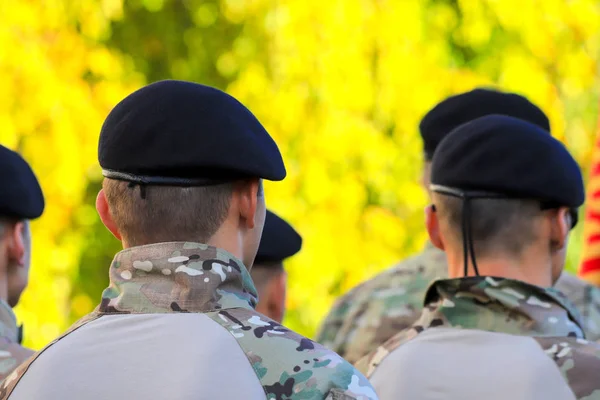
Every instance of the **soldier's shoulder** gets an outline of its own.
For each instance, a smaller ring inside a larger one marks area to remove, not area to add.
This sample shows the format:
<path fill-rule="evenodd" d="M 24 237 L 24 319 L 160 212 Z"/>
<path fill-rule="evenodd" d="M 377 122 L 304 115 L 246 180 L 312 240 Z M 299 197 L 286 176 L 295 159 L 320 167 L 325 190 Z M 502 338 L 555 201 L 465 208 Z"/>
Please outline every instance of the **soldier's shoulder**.
<path fill-rule="evenodd" d="M 353 399 L 377 399 L 376 394 L 367 379 L 351 365 L 337 354 L 317 343 L 252 310 L 240 308 L 217 311 L 207 314 L 231 333 L 243 350 L 269 398 L 286 398 L 291 400 L 308 398 L 325 399 L 333 389 L 331 396 L 345 395 Z"/>
<path fill-rule="evenodd" d="M 45 346 L 45 348 L 37 352 L 33 352 L 32 350 L 21 347 L 22 354 L 26 356 L 20 364 L 0 384 L 0 399 L 6 399 L 29 368 L 30 364 L 34 362 L 39 355 L 47 348 L 53 345 L 75 330 L 89 322 L 98 318 L 102 315 L 95 311 L 83 317 L 74 324 L 64 333 Z"/>
<path fill-rule="evenodd" d="M 402 330 L 393 336 L 374 350 L 359 360 L 355 365 L 356 368 L 367 377 L 371 377 L 375 370 L 388 355 L 402 345 L 416 337 L 423 330 L 419 325 Z"/>
<path fill-rule="evenodd" d="M 379 293 L 385 294 L 391 290 L 401 294 L 417 290 L 419 294 L 428 286 L 431 281 L 439 277 L 444 277 L 447 273 L 444 253 L 436 249 L 429 249 L 401 261 L 397 263 L 368 280 L 353 288 L 339 299 L 334 306 L 334 308 L 343 308 L 349 304 L 355 304 L 362 301 L 368 301 Z"/>
<path fill-rule="evenodd" d="M 590 284 L 578 277 L 567 272 L 564 272 L 554 287 L 568 302 L 572 304 L 581 316 L 581 319 L 584 325 L 584 330 L 588 339 L 595 340 L 600 339 L 600 288 Z"/>
<path fill-rule="evenodd" d="M 596 298 L 600 293 L 600 289 L 596 288 L 580 278 L 565 271 L 558 280 L 554 286 L 561 294 L 565 296 L 575 305 L 580 308 L 590 301 L 589 296 L 596 294 Z"/>
<path fill-rule="evenodd" d="M 434 248 L 429 248 L 424 251 L 401 261 L 379 274 L 370 281 L 372 287 L 376 290 L 386 289 L 390 287 L 416 287 L 420 290 L 424 284 L 426 287 L 434 279 L 447 277 L 447 267 L 445 255 L 442 251 Z"/>
<path fill-rule="evenodd" d="M 586 340 L 577 338 L 551 337 L 534 337 L 545 353 L 549 357 L 556 363 L 563 376 L 575 394 L 577 399 L 585 399 L 600 398 L 600 379 L 598 379 L 598 372 L 600 369 L 600 345 Z"/>
<path fill-rule="evenodd" d="M 21 364 L 34 354 L 33 350 L 23 347 L 17 343 L 7 342 L 5 342 L 0 345 L 0 381 L 4 380 L 9 375 Z"/>
<path fill-rule="evenodd" d="M 321 326 L 317 339 L 329 347 L 337 351 L 353 363 L 397 332 L 411 325 L 419 316 L 425 292 L 432 281 L 447 274 L 445 253 L 428 245 L 424 251 L 398 263 L 353 289 L 337 300 Z"/>

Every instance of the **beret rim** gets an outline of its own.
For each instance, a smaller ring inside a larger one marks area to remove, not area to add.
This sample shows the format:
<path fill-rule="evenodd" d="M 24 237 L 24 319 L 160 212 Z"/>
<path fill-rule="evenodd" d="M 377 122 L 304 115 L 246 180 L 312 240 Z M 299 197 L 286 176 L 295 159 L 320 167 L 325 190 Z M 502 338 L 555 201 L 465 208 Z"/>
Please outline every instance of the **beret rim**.
<path fill-rule="evenodd" d="M 126 172 L 122 172 L 113 170 L 103 169 L 102 174 L 105 178 L 133 183 L 143 185 L 166 186 L 197 187 L 209 186 L 222 184 L 241 179 L 257 178 L 251 176 L 239 174 L 231 174 L 227 177 L 213 178 L 190 178 L 171 176 L 143 175 L 134 174 Z M 272 179 L 264 178 L 260 177 L 261 179 L 276 180 Z"/>

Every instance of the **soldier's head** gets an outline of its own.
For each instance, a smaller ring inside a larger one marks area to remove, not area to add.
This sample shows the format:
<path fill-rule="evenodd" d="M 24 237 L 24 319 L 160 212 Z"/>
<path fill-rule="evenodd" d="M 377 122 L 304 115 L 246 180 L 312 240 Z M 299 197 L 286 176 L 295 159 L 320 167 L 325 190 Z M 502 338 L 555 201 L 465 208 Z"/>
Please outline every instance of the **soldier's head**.
<path fill-rule="evenodd" d="M 37 218 L 44 212 L 44 197 L 37 178 L 25 160 L 18 154 L 0 145 L 0 297 L 14 307 L 18 302 L 21 295 L 28 283 L 31 255 L 31 238 L 29 220 Z"/>
<path fill-rule="evenodd" d="M 162 81 L 147 86 L 128 96 L 111 111 L 102 128 L 99 144 L 99 160 L 105 179 L 95 205 L 105 225 L 127 247 L 163 242 L 186 241 L 206 243 L 225 249 L 241 259 L 250 268 L 258 247 L 266 213 L 262 179 L 281 180 L 286 174 L 284 164 L 276 144 L 253 114 L 234 98 L 216 89 L 194 83 L 178 81 Z"/>
<path fill-rule="evenodd" d="M 432 243 L 447 252 L 451 277 L 476 274 L 517 278 L 542 286 L 549 286 L 557 280 L 564 266 L 566 250 L 570 229 L 577 223 L 577 209 L 584 202 L 584 187 L 580 170 L 576 162 L 562 144 L 536 125 L 511 117 L 493 115 L 478 119 L 459 127 L 440 143 L 432 162 L 432 205 L 427 210 L 427 227 Z"/>
<path fill-rule="evenodd" d="M 251 274 L 254 283 L 257 289 L 259 297 L 257 311 L 278 322 L 282 322 L 285 312 L 286 290 L 287 275 L 283 267 L 284 261 L 300 251 L 302 244 L 302 239 L 292 226 L 272 212 L 267 211 L 266 219 L 260 244 Z"/>
<path fill-rule="evenodd" d="M 459 126 L 475 119 L 493 114 L 504 115 L 524 120 L 534 124 L 549 132 L 550 128 L 549 120 L 542 110 L 524 97 L 513 93 L 506 93 L 491 89 L 478 88 L 471 91 L 449 97 L 438 104 L 428 112 L 422 119 L 419 128 L 424 146 L 424 166 L 422 180 L 424 187 L 429 190 L 431 163 L 435 150 L 443 139 L 452 131 Z"/>

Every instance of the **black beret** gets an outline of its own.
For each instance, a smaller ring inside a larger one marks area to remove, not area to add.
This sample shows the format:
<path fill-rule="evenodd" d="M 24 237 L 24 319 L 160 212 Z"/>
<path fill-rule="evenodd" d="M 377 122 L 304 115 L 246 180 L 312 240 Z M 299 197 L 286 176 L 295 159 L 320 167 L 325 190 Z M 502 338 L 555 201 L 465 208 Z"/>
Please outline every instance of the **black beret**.
<path fill-rule="evenodd" d="M 199 84 L 173 80 L 157 82 L 144 87 L 126 97 L 110 113 L 104 123 L 100 135 L 98 153 L 99 162 L 106 177 L 140 183 L 191 186 L 199 186 L 247 177 L 256 177 L 275 181 L 282 180 L 286 175 L 285 167 L 277 145 L 254 115 L 243 105 L 233 97 L 217 89 Z"/>
<path fill-rule="evenodd" d="M 433 191 L 449 194 L 448 188 L 466 192 L 489 192 L 482 194 L 472 193 L 470 197 L 494 197 L 487 194 L 495 194 L 505 197 L 538 200 L 551 206 L 564 206 L 574 208 L 581 206 L 585 199 L 583 178 L 579 167 L 564 145 L 538 126 L 516 118 L 498 115 L 491 115 L 474 120 L 459 127 L 453 131 L 439 144 L 432 161 L 431 182 Z"/>
<path fill-rule="evenodd" d="M 39 217 L 43 213 L 44 207 L 44 199 L 42 191 L 38 181 L 34 173 L 28 163 L 17 153 L 5 147 L 0 145 L 0 216 L 21 219 L 34 219 Z"/>
<path fill-rule="evenodd" d="M 472 120 L 491 114 L 504 115 L 524 120 L 534 124 L 550 132 L 549 120 L 543 111 L 524 97 L 516 94 L 502 92 L 489 89 L 478 88 L 474 90 L 447 98 L 427 113 L 422 120 L 419 127 L 424 144 L 425 157 L 431 161 L 436 148 L 444 137 L 457 127 Z"/>
<path fill-rule="evenodd" d="M 302 237 L 296 232 L 292 226 L 272 212 L 267 210 L 266 218 L 261 240 L 255 261 L 255 264 L 270 263 L 279 262 L 294 255 L 300 251 L 302 244 Z"/>

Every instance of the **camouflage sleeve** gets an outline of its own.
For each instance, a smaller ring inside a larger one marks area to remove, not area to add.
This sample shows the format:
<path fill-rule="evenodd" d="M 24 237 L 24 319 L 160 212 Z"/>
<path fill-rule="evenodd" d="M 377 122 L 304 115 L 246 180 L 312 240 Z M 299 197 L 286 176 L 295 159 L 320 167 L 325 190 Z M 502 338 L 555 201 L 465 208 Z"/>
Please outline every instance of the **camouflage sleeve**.
<path fill-rule="evenodd" d="M 567 300 L 573 304 L 581 314 L 586 338 L 590 340 L 600 340 L 600 288 L 588 283 L 576 276 L 565 271 L 553 287 L 565 296 Z"/>
<path fill-rule="evenodd" d="M 340 332 L 344 323 L 347 319 L 347 317 L 351 308 L 352 300 L 346 295 L 337 300 L 327 316 L 322 323 L 316 337 L 317 342 L 334 351 L 343 357 L 345 350 L 344 341 Z"/>
<path fill-rule="evenodd" d="M 600 346 L 596 344 L 582 339 L 558 337 L 533 337 L 544 351 L 556 364 L 564 378 L 574 393 L 577 400 L 589 400 L 600 399 L 600 380 L 598 377 L 598 371 L 600 371 Z"/>
<path fill-rule="evenodd" d="M 365 356 L 355 363 L 355 368 L 369 378 L 371 377 L 376 369 L 387 356 L 394 350 L 403 344 L 417 336 L 422 330 L 419 326 L 416 326 L 402 331 L 395 335 L 375 350 Z"/>
<path fill-rule="evenodd" d="M 244 308 L 236 308 L 206 313 L 209 317 L 226 329 L 236 340 L 242 349 L 260 381 L 268 399 L 286 399 L 290 400 L 313 399 L 340 399 L 373 400 L 378 398 L 373 388 L 365 377 L 337 354 L 314 342 L 295 333 L 262 315 Z"/>
<path fill-rule="evenodd" d="M 399 263 L 353 289 L 336 302 L 333 308 L 323 323 L 316 340 L 342 356 L 351 363 L 355 363 L 399 332 L 412 326 L 421 314 L 425 292 L 434 279 L 445 274 L 446 268 L 444 253 L 429 246 L 426 251 Z"/>
<path fill-rule="evenodd" d="M 387 290 L 389 284 L 388 273 L 379 276 L 356 287 L 338 299 L 322 324 L 316 338 L 317 342 L 334 351 L 351 363 L 358 361 L 361 357 L 367 354 L 393 335 L 411 324 L 418 315 L 404 310 L 405 302 L 398 306 L 390 304 L 388 293 L 393 292 Z M 388 313 L 392 313 L 399 308 L 404 308 L 395 318 L 388 318 Z M 409 325 L 403 324 L 408 315 Z M 400 325 L 391 320 L 401 321 Z M 397 299 L 392 293 L 393 300 Z M 399 292 L 405 292 L 401 288 Z"/>

